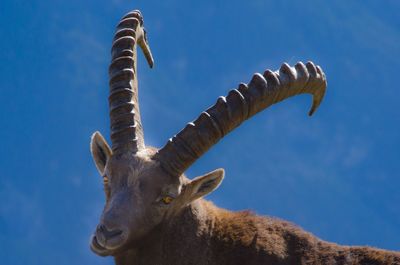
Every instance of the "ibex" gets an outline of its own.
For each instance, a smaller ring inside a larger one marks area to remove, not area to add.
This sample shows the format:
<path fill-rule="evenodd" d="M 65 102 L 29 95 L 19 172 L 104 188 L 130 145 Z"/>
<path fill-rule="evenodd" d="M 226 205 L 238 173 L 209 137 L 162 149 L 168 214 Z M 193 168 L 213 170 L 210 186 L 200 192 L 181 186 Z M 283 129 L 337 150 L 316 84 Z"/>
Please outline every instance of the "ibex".
<path fill-rule="evenodd" d="M 275 103 L 299 94 L 308 93 L 313 96 L 313 102 L 309 115 L 313 113 L 321 103 L 327 87 L 325 75 L 321 68 L 310 62 L 304 64 L 300 62 L 293 67 L 284 63 L 278 71 L 267 70 L 262 74 L 255 74 L 247 85 L 243 83 L 223 97 L 218 98 L 217 102 L 172 138 L 161 149 L 145 146 L 138 101 L 137 59 L 136 46 L 140 46 L 149 65 L 153 67 L 153 58 L 149 47 L 141 13 L 137 10 L 127 13 L 118 24 L 112 47 L 112 60 L 109 68 L 110 82 L 109 102 L 111 126 L 111 148 L 98 131 L 91 137 L 91 152 L 97 168 L 103 178 L 106 202 L 100 221 L 91 240 L 91 250 L 101 256 L 114 256 L 117 265 L 192 265 L 311 264 L 400 264 L 400 253 L 365 247 L 348 247 L 326 242 L 288 222 L 273 218 L 258 216 L 247 211 L 233 212 L 220 208 L 201 198 L 216 189 L 224 178 L 224 169 L 219 169 L 190 180 L 183 174 L 199 157 L 242 122 Z"/>

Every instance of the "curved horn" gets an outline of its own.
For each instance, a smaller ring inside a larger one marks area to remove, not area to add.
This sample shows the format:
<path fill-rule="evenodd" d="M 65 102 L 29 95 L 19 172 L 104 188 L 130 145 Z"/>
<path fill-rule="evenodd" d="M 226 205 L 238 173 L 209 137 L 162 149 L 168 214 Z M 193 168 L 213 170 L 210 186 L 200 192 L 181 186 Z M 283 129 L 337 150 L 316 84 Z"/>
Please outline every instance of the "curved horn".
<path fill-rule="evenodd" d="M 179 176 L 192 164 L 210 148 L 231 131 L 238 126 L 244 121 L 264 109 L 276 103 L 295 95 L 306 93 L 313 95 L 313 103 L 309 115 L 312 115 L 321 102 L 325 93 L 327 85 L 325 75 L 320 67 L 309 62 L 305 65 L 299 61 L 293 68 L 286 63 L 282 65 L 279 71 L 273 72 L 269 70 L 265 71 L 263 75 L 256 73 L 252 78 L 249 84 L 240 84 L 238 88 L 230 91 L 226 97 L 220 97 L 214 105 L 200 115 L 195 121 L 188 123 L 186 127 L 176 135 L 168 141 L 166 145 L 155 154 L 154 159 L 158 160 L 165 171 L 174 176 Z"/>
<path fill-rule="evenodd" d="M 147 40 L 143 26 L 143 19 L 141 13 L 136 10 L 125 15 L 121 20 L 118 25 L 114 36 L 111 53 L 112 58 L 109 68 L 109 73 L 110 79 L 109 83 L 110 89 L 109 100 L 110 114 L 111 132 L 112 150 L 116 153 L 129 151 L 135 153 L 139 150 L 145 148 L 144 138 L 140 115 L 138 97 L 137 62 L 137 50 L 136 52 L 137 43 L 141 47 L 150 66 L 153 67 L 153 59 L 148 45 Z"/>

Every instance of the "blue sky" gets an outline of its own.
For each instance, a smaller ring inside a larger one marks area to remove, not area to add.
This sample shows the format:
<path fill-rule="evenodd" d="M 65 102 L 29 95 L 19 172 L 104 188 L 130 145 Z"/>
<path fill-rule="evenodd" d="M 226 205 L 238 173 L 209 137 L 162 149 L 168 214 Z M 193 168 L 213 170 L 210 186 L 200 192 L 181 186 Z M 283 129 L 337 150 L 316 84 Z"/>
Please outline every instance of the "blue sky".
<path fill-rule="evenodd" d="M 112 264 L 112 259 L 96 257 L 88 248 L 89 237 L 101 212 L 104 198 L 100 178 L 89 154 L 89 140 L 92 132 L 98 130 L 109 137 L 107 101 L 107 70 L 114 27 L 123 14 L 134 8 L 142 10 L 156 64 L 153 70 L 148 69 L 143 57 L 139 57 L 140 102 L 147 144 L 160 147 L 186 124 L 240 82 L 248 82 L 254 72 L 261 72 L 268 68 L 277 69 L 281 63 L 312 60 L 323 67 L 328 77 L 328 92 L 322 105 L 313 118 L 306 116 L 311 100 L 308 96 L 299 96 L 272 107 L 247 122 L 229 135 L 193 165 L 187 173 L 190 178 L 223 166 L 227 175 L 220 188 L 208 197 L 220 206 L 235 210 L 252 209 L 258 213 L 290 220 L 323 239 L 342 244 L 368 245 L 400 251 L 400 152 L 400 99 L 398 89 L 398 70 L 400 66 L 400 2 L 395 0 L 379 1 L 261 1 L 209 1 L 148 1 L 102 0 L 76 1 L 45 0 L 39 1 L 3 0 L 0 4 L 0 112 L 2 148 L 0 154 L 0 263 L 7 265 L 30 264 L 34 265 L 61 264 Z"/>

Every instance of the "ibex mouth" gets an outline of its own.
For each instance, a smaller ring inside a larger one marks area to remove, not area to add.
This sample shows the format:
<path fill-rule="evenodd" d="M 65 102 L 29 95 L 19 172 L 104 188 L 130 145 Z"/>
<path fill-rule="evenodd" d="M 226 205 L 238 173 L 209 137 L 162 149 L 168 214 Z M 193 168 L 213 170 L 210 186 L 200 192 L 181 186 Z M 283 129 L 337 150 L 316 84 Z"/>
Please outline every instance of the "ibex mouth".
<path fill-rule="evenodd" d="M 104 247 L 99 244 L 95 235 L 93 235 L 91 239 L 90 246 L 91 250 L 95 253 L 100 256 L 110 256 L 112 251 Z"/>
<path fill-rule="evenodd" d="M 104 235 L 101 233 L 98 232 L 98 230 L 94 236 L 93 234 L 90 245 L 92 251 L 97 254 L 101 256 L 107 256 L 112 255 L 113 252 L 117 249 L 124 245 L 126 238 L 125 234 L 121 231 L 111 233 Z"/>

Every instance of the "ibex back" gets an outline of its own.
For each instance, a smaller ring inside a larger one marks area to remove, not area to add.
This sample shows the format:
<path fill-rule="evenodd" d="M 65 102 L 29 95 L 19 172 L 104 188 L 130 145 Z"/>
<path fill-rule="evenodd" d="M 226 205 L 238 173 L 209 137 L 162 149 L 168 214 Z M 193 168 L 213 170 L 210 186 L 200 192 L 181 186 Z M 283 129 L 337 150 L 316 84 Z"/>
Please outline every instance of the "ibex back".
<path fill-rule="evenodd" d="M 139 11 L 132 11 L 123 17 L 117 27 L 112 47 L 112 59 L 109 70 L 110 78 L 110 90 L 109 101 L 111 125 L 111 149 L 99 132 L 92 134 L 91 151 L 98 170 L 103 178 L 106 203 L 98 225 L 91 241 L 91 249 L 97 254 L 103 256 L 114 256 L 117 265 L 165 265 L 193 264 L 197 265 L 288 264 L 400 264 L 400 254 L 366 247 L 345 247 L 325 242 L 287 222 L 267 217 L 260 217 L 248 212 L 232 212 L 217 207 L 201 198 L 216 189 L 224 178 L 224 169 L 218 169 L 191 180 L 183 174 L 198 158 L 227 134 L 247 119 L 273 104 L 298 94 L 309 93 L 314 97 L 310 115 L 317 109 L 325 93 L 327 84 L 323 71 L 312 63 L 297 63 L 294 67 L 284 64 L 275 72 L 268 70 L 261 74 L 255 74 L 248 84 L 241 83 L 238 88 L 230 91 L 226 97 L 220 97 L 216 103 L 172 138 L 160 149 L 145 146 L 138 103 L 137 62 L 136 46 L 140 46 L 149 65 L 154 65 L 143 24 L 143 18 Z"/>

